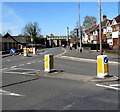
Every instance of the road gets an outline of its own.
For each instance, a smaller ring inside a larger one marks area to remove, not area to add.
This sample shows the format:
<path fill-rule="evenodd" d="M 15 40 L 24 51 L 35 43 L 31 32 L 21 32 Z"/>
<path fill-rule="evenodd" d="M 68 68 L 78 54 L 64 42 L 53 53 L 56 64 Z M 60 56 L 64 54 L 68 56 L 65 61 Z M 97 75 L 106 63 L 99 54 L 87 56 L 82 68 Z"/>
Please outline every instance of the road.
<path fill-rule="evenodd" d="M 0 92 L 2 95 L 3 100 L 2 101 L 3 110 L 118 110 L 118 90 L 114 89 L 101 87 L 92 82 L 86 82 L 82 80 L 71 80 L 63 78 L 41 77 L 35 75 L 37 71 L 41 70 L 42 72 L 44 69 L 44 62 L 43 60 L 44 54 L 52 54 L 55 56 L 54 60 L 55 65 L 55 69 L 64 71 L 64 73 L 71 74 L 73 74 L 77 76 L 81 75 L 88 76 L 95 76 L 96 74 L 96 63 L 88 62 L 83 62 L 71 60 L 63 59 L 56 57 L 56 56 L 64 51 L 60 48 L 51 48 L 49 49 L 45 49 L 41 51 L 39 55 L 35 56 L 33 55 L 29 55 L 29 57 L 18 56 L 14 56 L 6 57 L 2 59 L 2 86 L 0 90 Z M 110 74 L 118 75 L 118 69 L 116 65 L 110 65 Z"/>

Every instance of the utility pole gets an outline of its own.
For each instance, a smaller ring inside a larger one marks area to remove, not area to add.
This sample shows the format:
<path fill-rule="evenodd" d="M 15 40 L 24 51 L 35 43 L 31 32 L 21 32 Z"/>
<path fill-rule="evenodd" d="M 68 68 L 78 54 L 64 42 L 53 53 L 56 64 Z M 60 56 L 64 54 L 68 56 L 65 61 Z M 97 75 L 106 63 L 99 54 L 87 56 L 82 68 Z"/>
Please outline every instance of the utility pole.
<path fill-rule="evenodd" d="M 98 0 L 98 5 L 99 17 L 100 22 L 99 25 L 99 34 L 100 46 L 100 54 L 103 55 L 102 46 L 102 38 L 101 25 L 101 0 Z"/>
<path fill-rule="evenodd" d="M 80 52 L 82 52 L 82 42 L 81 35 L 81 31 L 80 18 L 80 0 L 79 0 L 78 7 L 78 17 L 79 15 L 78 19 L 79 18 L 78 22 L 79 26 L 78 24 L 79 29 L 78 27 L 79 30 L 79 34 L 80 44 Z"/>
<path fill-rule="evenodd" d="M 67 43 L 68 48 L 69 46 L 69 27 L 67 27 L 67 38 L 68 36 Z"/>

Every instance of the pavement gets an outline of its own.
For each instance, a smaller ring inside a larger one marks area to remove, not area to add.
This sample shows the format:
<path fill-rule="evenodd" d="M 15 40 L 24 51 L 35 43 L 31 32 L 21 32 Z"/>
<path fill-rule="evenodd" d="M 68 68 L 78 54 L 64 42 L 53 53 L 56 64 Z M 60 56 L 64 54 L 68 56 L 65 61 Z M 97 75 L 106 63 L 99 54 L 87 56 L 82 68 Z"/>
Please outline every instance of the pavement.
<path fill-rule="evenodd" d="M 84 50 L 81 52 L 79 54 L 77 49 L 70 50 L 69 48 L 63 48 L 67 51 L 63 54 L 62 55 L 62 56 L 66 56 L 76 58 L 76 59 L 79 58 L 89 60 L 97 60 L 97 56 L 100 55 L 100 52 L 98 52 L 95 50 Z M 120 58 L 119 55 L 111 54 L 107 53 L 103 53 L 103 55 L 107 55 L 108 57 L 109 62 L 111 63 L 112 62 L 117 64 L 118 63 Z"/>

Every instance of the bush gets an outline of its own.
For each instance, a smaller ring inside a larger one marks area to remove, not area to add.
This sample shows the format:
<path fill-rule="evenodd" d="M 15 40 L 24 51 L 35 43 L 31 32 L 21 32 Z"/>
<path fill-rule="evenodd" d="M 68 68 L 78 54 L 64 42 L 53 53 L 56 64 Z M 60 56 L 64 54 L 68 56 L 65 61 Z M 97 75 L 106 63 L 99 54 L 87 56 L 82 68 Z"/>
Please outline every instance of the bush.
<path fill-rule="evenodd" d="M 100 47 L 100 44 L 87 43 L 87 44 L 82 43 L 82 47 L 90 47 L 92 51 L 93 50 L 97 50 L 98 49 L 99 51 Z M 102 49 L 110 49 L 109 46 L 109 44 L 107 43 L 102 43 Z M 78 43 L 79 48 L 80 46 L 80 44 Z"/>

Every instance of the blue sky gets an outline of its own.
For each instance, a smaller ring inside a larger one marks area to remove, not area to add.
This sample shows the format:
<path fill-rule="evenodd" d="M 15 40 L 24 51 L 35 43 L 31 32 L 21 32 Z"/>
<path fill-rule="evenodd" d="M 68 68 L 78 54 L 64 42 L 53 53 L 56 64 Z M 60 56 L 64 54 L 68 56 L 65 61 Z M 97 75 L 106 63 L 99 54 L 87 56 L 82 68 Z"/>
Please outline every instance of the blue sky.
<path fill-rule="evenodd" d="M 66 30 L 68 26 L 70 30 L 73 30 L 75 27 L 78 20 L 78 3 L 76 2 L 3 2 L 2 5 L 2 27 L 3 33 L 6 33 L 7 31 L 11 32 L 12 35 L 17 35 L 22 33 L 22 30 L 27 23 L 32 22 L 38 22 L 41 29 L 41 34 L 44 35 L 50 35 L 51 33 L 55 35 L 67 35 L 67 31 Z M 98 3 L 96 2 L 81 2 L 81 11 L 80 9 L 81 15 L 81 24 L 83 23 L 85 15 L 86 16 L 95 16 L 98 20 Z M 102 14 L 106 14 L 108 19 L 112 19 L 118 15 L 118 3 L 116 2 L 103 2 L 102 5 Z M 0 32 L 1 34 L 1 30 Z"/>

